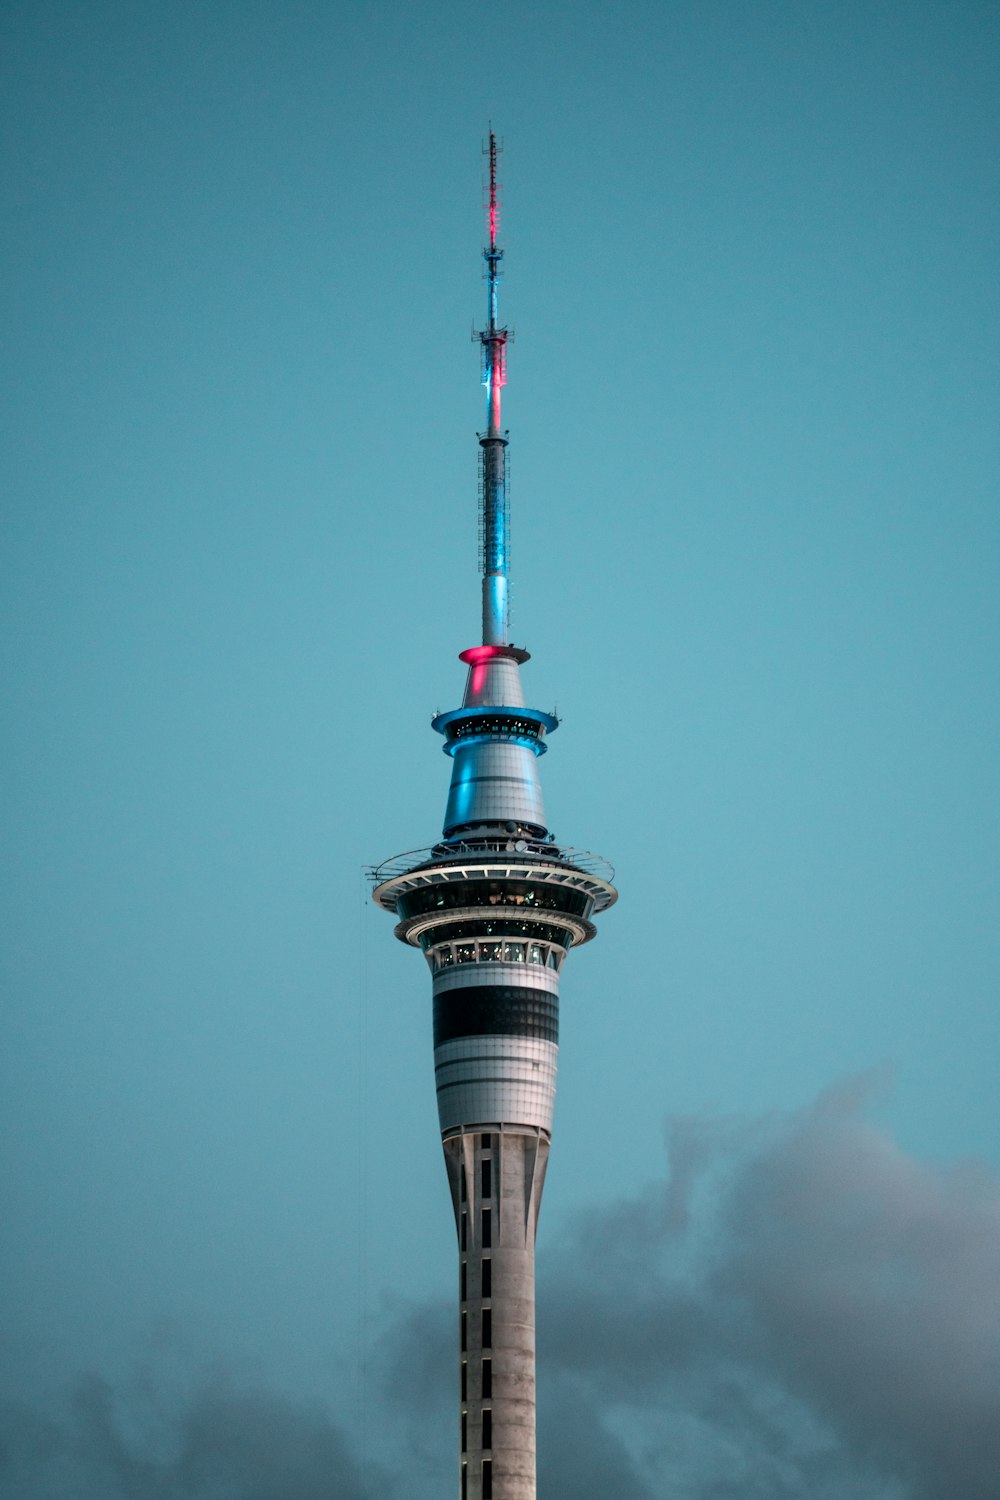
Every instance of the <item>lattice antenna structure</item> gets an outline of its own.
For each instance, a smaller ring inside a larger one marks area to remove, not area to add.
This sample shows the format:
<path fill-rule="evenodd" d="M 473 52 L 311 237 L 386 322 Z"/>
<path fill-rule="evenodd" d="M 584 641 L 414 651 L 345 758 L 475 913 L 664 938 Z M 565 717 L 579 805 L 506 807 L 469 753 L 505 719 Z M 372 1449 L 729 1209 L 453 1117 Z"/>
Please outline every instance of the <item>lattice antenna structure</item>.
<path fill-rule="evenodd" d="M 502 430 L 501 393 L 507 379 L 506 350 L 509 334 L 499 320 L 499 285 L 504 251 L 498 246 L 499 216 L 497 169 L 499 149 L 496 136 L 491 128 L 487 150 L 489 162 L 488 197 L 488 243 L 483 252 L 487 290 L 487 323 L 477 335 L 482 349 L 482 379 L 486 392 L 486 429 L 479 437 L 481 451 L 480 514 L 480 563 L 482 575 L 482 644 L 503 646 L 509 642 L 509 565 L 510 529 L 506 454 L 508 435 Z"/>

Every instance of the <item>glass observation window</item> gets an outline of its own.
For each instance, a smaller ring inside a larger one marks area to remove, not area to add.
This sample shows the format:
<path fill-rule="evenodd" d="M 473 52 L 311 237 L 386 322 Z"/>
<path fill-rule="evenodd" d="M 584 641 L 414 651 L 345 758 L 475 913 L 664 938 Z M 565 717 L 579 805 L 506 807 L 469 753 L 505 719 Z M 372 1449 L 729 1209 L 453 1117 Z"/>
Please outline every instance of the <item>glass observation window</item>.
<path fill-rule="evenodd" d="M 537 884 L 527 880 L 505 879 L 473 879 L 457 879 L 452 885 L 418 887 L 401 894 L 397 909 L 399 916 L 407 918 L 451 908 L 494 906 L 519 907 L 542 911 L 564 912 L 584 918 L 588 917 L 593 901 L 585 890 L 571 887 L 567 882 Z"/>
<path fill-rule="evenodd" d="M 564 949 L 539 943 L 488 942 L 482 943 L 441 944 L 426 955 L 434 973 L 458 964 L 477 962 L 503 962 L 511 964 L 527 963 L 559 969 L 564 953 Z"/>
<path fill-rule="evenodd" d="M 571 933 L 565 928 L 548 921 L 502 917 L 494 917 L 490 915 L 447 922 L 427 928 L 419 934 L 419 944 L 425 950 L 473 938 L 482 939 L 529 940 L 534 946 L 547 942 L 567 949 L 572 943 Z"/>

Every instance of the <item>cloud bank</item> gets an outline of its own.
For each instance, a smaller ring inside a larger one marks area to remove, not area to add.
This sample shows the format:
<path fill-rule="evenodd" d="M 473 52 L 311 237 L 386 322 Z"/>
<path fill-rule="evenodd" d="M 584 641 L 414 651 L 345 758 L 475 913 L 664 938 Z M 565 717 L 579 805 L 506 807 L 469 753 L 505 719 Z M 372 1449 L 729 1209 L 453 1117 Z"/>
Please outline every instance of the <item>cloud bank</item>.
<path fill-rule="evenodd" d="M 979 1164 L 933 1167 L 911 1159 L 865 1115 L 873 1083 L 864 1080 L 832 1089 L 800 1113 L 747 1120 L 677 1120 L 670 1127 L 665 1174 L 636 1197 L 580 1213 L 541 1257 L 539 1291 L 539 1493 L 547 1500 L 611 1495 L 620 1500 L 997 1500 L 1000 1470 L 1000 1181 Z M 0 1414 L 0 1492 L 26 1500 L 358 1500 L 377 1495 L 412 1499 L 454 1484 L 454 1318 L 448 1306 L 422 1304 L 387 1322 L 376 1361 L 383 1372 L 367 1427 L 384 1438 L 374 1464 L 325 1408 L 212 1381 L 150 1420 L 138 1421 L 129 1396 L 92 1376 L 80 1382 L 68 1408 L 53 1416 L 13 1407 Z"/>
<path fill-rule="evenodd" d="M 0 1414 L 0 1492 L 18 1500 L 359 1500 L 380 1488 L 381 1470 L 370 1463 L 364 1475 L 343 1433 L 318 1403 L 292 1402 L 272 1392 L 232 1388 L 224 1379 L 208 1380 L 185 1398 L 150 1402 L 150 1391 L 133 1385 L 117 1389 L 94 1375 L 81 1378 L 62 1409 L 48 1416 L 11 1403 Z"/>
<path fill-rule="evenodd" d="M 631 1459 L 630 1492 L 714 1500 L 739 1495 L 745 1500 L 860 1500 L 997 1500 L 1000 1480 L 1000 1182 L 978 1164 L 936 1169 L 911 1159 L 865 1117 L 871 1079 L 833 1089 L 799 1114 L 753 1122 L 679 1120 L 670 1127 L 668 1176 L 640 1197 L 579 1220 L 549 1260 L 539 1294 L 539 1335 L 544 1363 L 604 1430 L 619 1434 Z"/>

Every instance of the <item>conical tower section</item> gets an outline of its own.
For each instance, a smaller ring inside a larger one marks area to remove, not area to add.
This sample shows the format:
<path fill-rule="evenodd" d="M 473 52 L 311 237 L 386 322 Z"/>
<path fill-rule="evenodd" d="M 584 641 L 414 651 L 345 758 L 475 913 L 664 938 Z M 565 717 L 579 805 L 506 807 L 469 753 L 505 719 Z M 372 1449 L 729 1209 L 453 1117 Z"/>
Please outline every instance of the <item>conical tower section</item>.
<path fill-rule="evenodd" d="M 460 653 L 467 672 L 462 705 L 432 719 L 452 766 L 442 837 L 436 845 L 388 860 L 373 870 L 375 902 L 397 918 L 396 937 L 423 951 L 432 975 L 434 1067 L 441 1132 L 456 1224 L 459 1264 L 458 1372 L 459 1500 L 535 1500 L 535 1237 L 552 1132 L 558 1058 L 560 981 L 568 953 L 597 935 L 593 918 L 617 900 L 606 861 L 555 842 L 547 826 L 537 765 L 558 722 L 553 714 L 526 706 L 520 675 L 529 653 L 509 643 L 509 512 L 501 394 L 506 378 L 506 333 L 497 313 L 500 269 L 497 141 L 489 133 L 489 234 L 484 256 L 488 297 L 486 326 L 480 334 L 488 425 L 479 437 L 482 642 Z"/>

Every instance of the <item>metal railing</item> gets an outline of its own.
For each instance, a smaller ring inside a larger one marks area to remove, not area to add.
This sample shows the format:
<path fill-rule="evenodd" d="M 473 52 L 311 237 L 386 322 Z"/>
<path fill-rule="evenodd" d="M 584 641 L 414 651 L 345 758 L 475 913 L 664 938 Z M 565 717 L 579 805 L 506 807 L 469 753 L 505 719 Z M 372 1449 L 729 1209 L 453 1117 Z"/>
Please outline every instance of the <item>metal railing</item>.
<path fill-rule="evenodd" d="M 471 840 L 447 840 L 430 847 L 401 853 L 366 869 L 367 876 L 374 886 L 413 872 L 425 866 L 436 866 L 452 863 L 461 865 L 499 858 L 507 862 L 546 864 L 568 867 L 607 883 L 613 883 L 615 872 L 610 862 L 592 852 L 544 841 L 497 837 Z"/>

